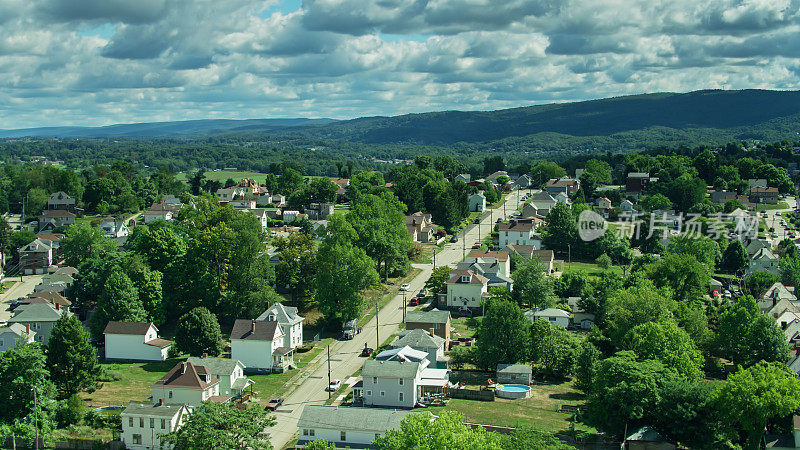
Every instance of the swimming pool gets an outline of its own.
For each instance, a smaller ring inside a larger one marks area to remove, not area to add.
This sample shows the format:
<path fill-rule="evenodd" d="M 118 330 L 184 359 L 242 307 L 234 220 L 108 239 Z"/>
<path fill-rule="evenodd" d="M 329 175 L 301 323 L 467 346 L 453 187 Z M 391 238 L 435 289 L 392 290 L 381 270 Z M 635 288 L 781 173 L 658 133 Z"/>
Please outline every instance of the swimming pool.
<path fill-rule="evenodd" d="M 502 398 L 513 399 L 526 398 L 530 397 L 531 388 L 529 386 L 516 384 L 506 384 L 497 386 L 495 391 L 497 396 Z"/>

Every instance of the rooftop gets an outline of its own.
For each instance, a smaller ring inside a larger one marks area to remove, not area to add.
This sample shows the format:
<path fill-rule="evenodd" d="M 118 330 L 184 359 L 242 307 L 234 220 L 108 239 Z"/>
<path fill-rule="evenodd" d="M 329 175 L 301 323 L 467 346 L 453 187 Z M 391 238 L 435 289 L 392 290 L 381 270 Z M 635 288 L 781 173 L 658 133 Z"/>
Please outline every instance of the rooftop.
<path fill-rule="evenodd" d="M 415 378 L 420 368 L 420 364 L 415 362 L 386 361 L 370 360 L 366 360 L 362 370 L 362 377 L 377 377 L 400 378 Z"/>
<path fill-rule="evenodd" d="M 410 414 L 415 414 L 411 411 L 371 408 L 338 407 L 315 405 L 308 405 L 304 407 L 298 422 L 298 428 L 327 428 L 337 430 L 354 430 L 378 433 L 382 433 L 389 429 L 399 428 L 402 420 Z"/>
<path fill-rule="evenodd" d="M 429 311 L 409 311 L 406 316 L 406 323 L 412 322 L 415 323 L 433 323 L 446 324 L 450 317 L 450 312 L 436 309 L 433 309 Z"/>

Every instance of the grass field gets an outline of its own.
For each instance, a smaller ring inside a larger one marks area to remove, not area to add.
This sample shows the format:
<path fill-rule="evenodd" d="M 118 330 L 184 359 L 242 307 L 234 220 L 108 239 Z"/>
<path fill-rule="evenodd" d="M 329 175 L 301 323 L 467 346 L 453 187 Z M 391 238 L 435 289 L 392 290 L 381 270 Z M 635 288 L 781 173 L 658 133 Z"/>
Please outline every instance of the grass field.
<path fill-rule="evenodd" d="M 558 384 L 537 384 L 532 387 L 532 395 L 529 399 L 509 400 L 496 398 L 495 402 L 486 402 L 458 399 L 451 399 L 446 407 L 431 407 L 425 408 L 435 414 L 445 409 L 456 411 L 464 415 L 464 420 L 468 422 L 509 427 L 516 427 L 527 426 L 546 433 L 554 433 L 566 431 L 570 429 L 572 415 L 568 413 L 557 412 L 560 404 L 576 405 L 583 404 L 585 400 L 583 394 L 573 388 L 572 381 Z M 596 429 L 579 422 L 574 425 L 576 430 L 591 433 L 596 433 Z"/>
<path fill-rule="evenodd" d="M 420 253 L 411 258 L 411 262 L 416 263 L 425 264 L 430 263 L 433 257 L 434 252 L 440 251 L 440 248 L 436 244 L 428 243 L 415 243 L 414 245 L 420 248 Z"/>
<path fill-rule="evenodd" d="M 767 210 L 782 210 L 789 209 L 788 203 L 784 201 L 780 201 L 776 204 L 755 203 L 751 204 L 756 211 Z"/>
<path fill-rule="evenodd" d="M 554 268 L 558 271 L 563 272 L 569 270 L 581 270 L 590 276 L 598 276 L 604 271 L 595 263 L 594 263 L 572 261 L 571 265 L 566 261 L 561 262 L 554 263 Z M 619 266 L 612 266 L 610 269 L 622 275 L 622 268 Z"/>
<path fill-rule="evenodd" d="M 208 180 L 225 182 L 228 178 L 232 178 L 237 182 L 244 178 L 249 178 L 254 179 L 261 184 L 263 183 L 266 175 L 265 173 L 246 171 L 227 171 L 222 170 L 218 171 L 209 171 L 205 172 L 205 176 Z M 176 175 L 176 179 L 183 181 L 187 181 L 189 176 L 194 172 L 182 172 L 177 174 Z"/>
<path fill-rule="evenodd" d="M 453 328 L 452 339 L 465 338 L 473 337 L 476 332 L 479 325 L 480 317 L 475 318 L 465 317 L 451 318 L 451 328 Z"/>

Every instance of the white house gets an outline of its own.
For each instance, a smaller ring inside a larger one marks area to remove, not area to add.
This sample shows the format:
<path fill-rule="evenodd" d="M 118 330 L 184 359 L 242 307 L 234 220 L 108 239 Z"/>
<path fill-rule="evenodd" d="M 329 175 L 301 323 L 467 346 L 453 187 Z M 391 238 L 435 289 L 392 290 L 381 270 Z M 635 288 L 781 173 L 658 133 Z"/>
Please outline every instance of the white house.
<path fill-rule="evenodd" d="M 230 396 L 235 397 L 240 396 L 245 389 L 255 383 L 244 374 L 245 366 L 239 361 L 235 359 L 225 358 L 189 357 L 186 362 L 199 366 L 205 367 L 207 372 L 220 381 L 219 386 L 219 394 L 222 396 Z"/>
<path fill-rule="evenodd" d="M 315 440 L 322 439 L 339 447 L 354 448 L 369 448 L 376 437 L 385 435 L 386 431 L 392 429 L 399 429 L 403 419 L 414 412 L 402 410 L 342 407 L 315 405 L 306 405 L 303 409 L 297 424 L 300 436 L 296 447 L 301 447 Z"/>
<path fill-rule="evenodd" d="M 591 328 L 596 319 L 595 315 L 587 312 L 582 308 L 580 306 L 581 297 L 569 297 L 567 300 L 568 304 L 572 311 L 572 324 L 576 327 L 587 330 Z"/>
<path fill-rule="evenodd" d="M 539 236 L 535 234 L 535 223 L 524 221 L 526 222 L 512 220 L 510 223 L 502 223 L 498 224 L 498 232 L 499 246 L 502 248 L 509 244 L 522 245 L 530 245 L 536 250 L 541 249 L 542 240 Z"/>
<path fill-rule="evenodd" d="M 153 203 L 148 210 L 144 212 L 144 220 L 145 224 L 149 224 L 157 220 L 171 221 L 175 219 L 178 213 L 183 206 L 183 203 L 168 203 L 166 200 L 162 203 Z"/>
<path fill-rule="evenodd" d="M 253 215 L 260 224 L 262 229 L 266 229 L 268 225 L 268 215 L 266 209 L 255 208 L 257 209 L 251 209 L 246 211 Z"/>
<path fill-rule="evenodd" d="M 465 174 L 460 174 L 455 176 L 454 178 L 454 182 L 457 182 L 470 183 L 471 179 L 471 175 L 467 173 Z"/>
<path fill-rule="evenodd" d="M 401 331 L 398 339 L 390 345 L 393 348 L 401 348 L 406 347 L 423 352 L 427 355 L 426 357 L 430 363 L 430 367 L 439 368 L 447 368 L 448 358 L 444 356 L 445 346 L 445 339 L 429 332 L 434 330 L 427 331 L 420 329 L 406 330 Z"/>
<path fill-rule="evenodd" d="M 25 325 L 17 323 L 13 323 L 4 326 L 0 326 L 0 352 L 14 348 L 19 343 L 29 343 L 34 341 L 35 332 Z"/>
<path fill-rule="evenodd" d="M 152 386 L 152 400 L 154 405 L 175 403 L 184 404 L 195 407 L 200 406 L 203 401 L 225 402 L 229 400 L 231 396 L 220 396 L 219 387 L 219 379 L 213 377 L 205 367 L 186 362 L 180 362 Z"/>
<path fill-rule="evenodd" d="M 484 212 L 486 208 L 486 199 L 482 191 L 477 193 L 473 194 L 469 197 L 469 211 L 474 212 Z"/>
<path fill-rule="evenodd" d="M 158 330 L 152 323 L 140 322 L 126 322 L 110 321 L 104 330 L 105 346 L 105 359 L 152 361 L 162 361 L 166 359 L 172 342 L 158 337 Z"/>
<path fill-rule="evenodd" d="M 299 217 L 300 212 L 296 210 L 284 210 L 282 214 L 282 218 L 284 222 L 291 222 L 295 220 Z"/>
<path fill-rule="evenodd" d="M 303 322 L 305 319 L 297 314 L 297 308 L 285 306 L 280 303 L 274 303 L 255 320 L 260 321 L 277 321 L 284 337 L 282 347 L 295 348 L 302 345 L 303 341 Z"/>
<path fill-rule="evenodd" d="M 47 273 L 48 268 L 53 264 L 54 254 L 52 246 L 45 240 L 38 238 L 19 249 L 19 267 L 25 275 L 40 274 Z"/>
<path fill-rule="evenodd" d="M 357 396 L 362 397 L 364 406 L 375 406 L 405 408 L 413 408 L 419 399 L 427 392 L 444 392 L 449 382 L 449 371 L 445 369 L 430 369 L 428 358 L 419 362 L 390 360 L 366 360 L 361 371 L 363 382 L 362 388 L 358 393 L 354 392 L 354 398 Z"/>
<path fill-rule="evenodd" d="M 470 270 L 460 269 L 456 269 L 450 272 L 451 277 L 446 283 L 447 290 L 445 304 L 448 308 L 465 310 L 470 309 L 476 310 L 480 308 L 483 297 L 488 295 L 488 279 Z"/>
<path fill-rule="evenodd" d="M 190 413 L 190 408 L 182 404 L 154 404 L 132 401 L 121 413 L 122 429 L 121 440 L 127 449 L 133 450 L 172 449 L 171 445 L 161 443 L 161 435 L 172 432 L 180 428 L 186 421 Z"/>
<path fill-rule="evenodd" d="M 54 209 L 52 210 L 47 210 L 43 211 L 38 218 L 38 231 L 47 231 L 62 226 L 66 226 L 74 223 L 76 215 L 66 210 L 58 209 Z"/>
<path fill-rule="evenodd" d="M 105 236 L 111 238 L 116 238 L 125 237 L 129 235 L 129 229 L 122 219 L 116 219 L 112 217 L 106 217 L 101 220 L 100 227 L 103 231 Z"/>
<path fill-rule="evenodd" d="M 241 361 L 248 370 L 282 372 L 290 368 L 293 363 L 293 348 L 284 346 L 284 335 L 277 321 L 263 321 L 240 319 L 235 321 L 230 335 L 231 349 L 231 358 Z"/>
<path fill-rule="evenodd" d="M 529 319 L 532 323 L 535 320 L 546 320 L 553 324 L 558 325 L 564 328 L 568 328 L 570 320 L 570 316 L 569 313 L 563 310 L 555 308 L 549 308 L 542 310 L 536 309 L 532 309 L 525 312 L 525 317 Z"/>

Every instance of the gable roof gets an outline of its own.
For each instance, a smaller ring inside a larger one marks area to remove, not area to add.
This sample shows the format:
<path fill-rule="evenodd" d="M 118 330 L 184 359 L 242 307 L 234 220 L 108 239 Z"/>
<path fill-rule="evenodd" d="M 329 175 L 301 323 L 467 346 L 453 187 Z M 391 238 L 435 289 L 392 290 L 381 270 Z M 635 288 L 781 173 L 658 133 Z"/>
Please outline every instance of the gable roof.
<path fill-rule="evenodd" d="M 433 309 L 429 311 L 409 311 L 406 315 L 406 323 L 432 323 L 445 324 L 450 318 L 450 312 L 436 309 Z"/>
<path fill-rule="evenodd" d="M 362 377 L 378 377 L 401 378 L 415 378 L 420 368 L 420 363 L 414 362 L 366 360 L 362 370 Z"/>
<path fill-rule="evenodd" d="M 445 341 L 443 338 L 435 335 L 432 336 L 422 329 L 416 329 L 405 332 L 407 333 L 390 345 L 393 347 L 397 347 L 401 348 L 407 346 L 413 349 L 420 348 L 439 348 L 443 346 Z"/>
<path fill-rule="evenodd" d="M 75 268 L 70 266 L 61 266 L 53 273 L 58 274 L 66 274 L 74 277 L 78 272 L 79 271 Z"/>
<path fill-rule="evenodd" d="M 26 334 L 26 326 L 18 323 L 12 323 L 4 326 L 0 326 L 0 335 L 10 333 L 20 337 Z M 33 337 L 36 333 L 33 330 L 28 330 L 28 335 Z"/>
<path fill-rule="evenodd" d="M 147 333 L 151 326 L 158 331 L 152 323 L 148 322 L 132 322 L 110 321 L 104 330 L 103 334 L 114 334 L 135 335 L 139 335 L 143 336 Z"/>
<path fill-rule="evenodd" d="M 470 270 L 464 269 L 455 269 L 450 272 L 451 278 L 447 282 L 447 284 L 478 284 L 482 285 L 488 282 L 487 278 Z M 466 282 L 462 281 L 462 276 L 470 276 L 470 281 Z"/>
<path fill-rule="evenodd" d="M 49 200 L 75 200 L 63 191 L 57 191 L 59 192 L 52 193 L 49 198 Z"/>
<path fill-rule="evenodd" d="M 761 248 L 753 255 L 752 260 L 776 260 L 779 258 L 772 253 L 770 249 L 764 247 Z"/>
<path fill-rule="evenodd" d="M 549 179 L 546 185 L 548 187 L 560 187 L 575 186 L 578 184 L 578 180 L 572 179 L 567 179 L 562 178 L 558 179 Z"/>
<path fill-rule="evenodd" d="M 401 423 L 408 415 L 417 413 L 407 410 L 398 410 L 374 408 L 357 408 L 315 405 L 308 405 L 304 407 L 298 422 L 298 428 L 324 428 L 336 430 L 354 430 L 367 432 L 382 433 L 389 429 L 399 429 Z"/>
<path fill-rule="evenodd" d="M 476 250 L 471 250 L 468 256 L 472 257 L 485 258 L 495 258 L 499 261 L 507 261 L 509 258 L 509 253 L 505 251 L 492 251 L 488 250 L 474 249 Z"/>
<path fill-rule="evenodd" d="M 796 296 L 781 282 L 777 282 L 770 286 L 764 294 L 762 298 L 764 299 L 773 298 L 785 298 L 791 300 L 796 300 Z"/>
<path fill-rule="evenodd" d="M 250 340 L 259 341 L 273 341 L 277 336 L 281 336 L 277 321 L 259 321 L 243 319 L 237 319 L 234 324 L 231 332 L 230 339 Z"/>
<path fill-rule="evenodd" d="M 255 320 L 260 321 L 268 321 L 269 315 L 275 315 L 278 323 L 283 324 L 293 324 L 305 319 L 297 314 L 297 308 L 295 307 L 286 306 L 279 302 L 274 303 Z"/>
<path fill-rule="evenodd" d="M 43 253 L 51 251 L 52 247 L 42 239 L 38 238 L 19 250 L 20 253 Z"/>
<path fill-rule="evenodd" d="M 655 430 L 649 426 L 642 426 L 625 439 L 628 441 L 651 442 L 667 442 L 667 440 L 659 433 Z"/>
<path fill-rule="evenodd" d="M 219 374 L 227 376 L 230 376 L 239 365 L 244 366 L 239 360 L 227 358 L 189 357 L 186 362 L 205 367 L 208 373 L 215 375 Z"/>
<path fill-rule="evenodd" d="M 11 323 L 17 322 L 21 323 L 30 322 L 56 322 L 61 316 L 62 312 L 67 311 L 68 316 L 70 313 L 65 309 L 58 310 L 49 304 L 47 303 L 35 303 L 25 306 L 21 311 L 19 306 L 15 311 L 20 311 L 7 321 Z"/>
<path fill-rule="evenodd" d="M 428 353 L 423 351 L 413 349 L 409 346 L 402 346 L 383 351 L 376 356 L 376 360 L 381 361 L 392 361 L 415 362 L 421 362 L 427 359 Z"/>
<path fill-rule="evenodd" d="M 171 370 L 156 382 L 153 386 L 164 386 L 188 388 L 197 388 L 204 389 L 219 382 L 218 379 L 210 375 L 208 371 L 204 366 L 200 366 L 187 362 L 180 362 L 174 366 Z M 207 381 L 202 380 L 204 375 Z"/>
<path fill-rule="evenodd" d="M 67 307 L 71 305 L 70 301 L 58 293 L 51 291 L 40 291 L 28 295 L 28 299 L 32 300 L 37 298 L 42 299 L 49 303 L 54 304 L 52 305 L 58 304 L 63 307 Z M 33 301 L 23 300 L 20 302 L 25 305 L 26 301 L 29 303 L 34 303 Z"/>
<path fill-rule="evenodd" d="M 498 364 L 496 372 L 498 373 L 517 374 L 521 373 L 526 374 L 532 374 L 532 366 L 525 364 Z"/>
<path fill-rule="evenodd" d="M 77 216 L 74 214 L 66 210 L 44 210 L 40 215 L 40 217 L 44 218 L 69 217 L 73 218 Z"/>
<path fill-rule="evenodd" d="M 531 222 L 524 222 L 514 221 L 509 223 L 503 222 L 498 224 L 498 231 L 526 232 L 530 232 L 534 228 L 534 224 Z"/>
<path fill-rule="evenodd" d="M 165 404 L 161 405 L 141 402 L 131 401 L 121 414 L 163 418 L 174 418 L 176 415 L 190 412 L 184 404 Z"/>

